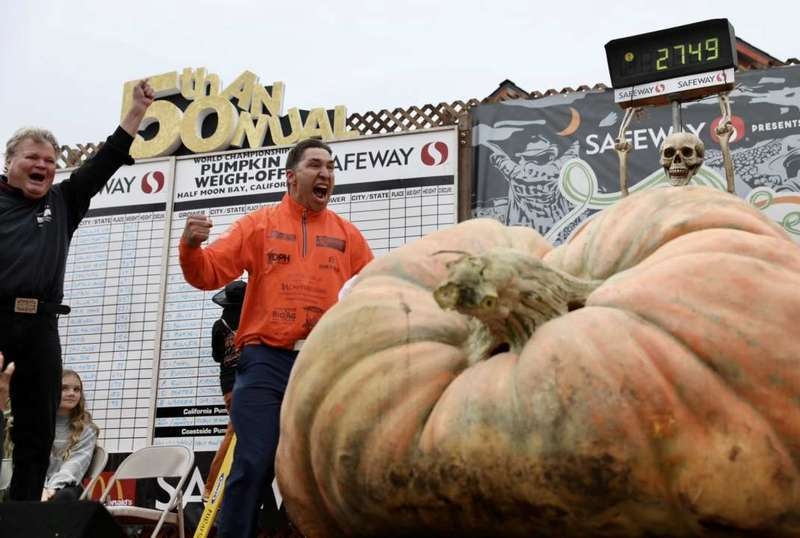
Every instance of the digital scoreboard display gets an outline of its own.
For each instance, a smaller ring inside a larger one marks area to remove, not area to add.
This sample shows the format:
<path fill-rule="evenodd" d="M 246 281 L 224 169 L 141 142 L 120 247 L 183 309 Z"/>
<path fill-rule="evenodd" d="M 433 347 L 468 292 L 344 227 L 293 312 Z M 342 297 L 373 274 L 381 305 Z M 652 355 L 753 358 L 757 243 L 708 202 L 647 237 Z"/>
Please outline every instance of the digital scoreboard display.
<path fill-rule="evenodd" d="M 695 23 L 609 41 L 605 47 L 612 86 L 616 88 L 636 86 L 662 80 L 736 67 L 737 59 L 734 29 L 727 19 L 712 19 Z"/>

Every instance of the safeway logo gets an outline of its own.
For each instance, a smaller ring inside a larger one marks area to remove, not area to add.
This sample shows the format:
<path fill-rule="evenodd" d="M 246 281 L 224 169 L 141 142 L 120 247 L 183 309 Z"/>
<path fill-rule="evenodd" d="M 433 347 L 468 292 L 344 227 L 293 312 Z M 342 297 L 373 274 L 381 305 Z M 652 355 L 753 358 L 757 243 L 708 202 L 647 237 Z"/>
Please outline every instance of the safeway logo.
<path fill-rule="evenodd" d="M 161 192 L 160 191 L 164 188 L 165 182 L 164 174 L 160 171 L 156 171 L 152 172 L 148 172 L 143 175 L 141 179 L 141 188 L 144 193 L 148 194 Z"/>
<path fill-rule="evenodd" d="M 729 140 L 731 143 L 740 140 L 746 132 L 746 129 L 744 121 L 740 116 L 731 116 L 731 126 L 733 129 Z M 717 117 L 711 124 L 710 131 L 711 138 L 715 143 L 719 143 L 719 136 L 716 131 L 722 119 L 721 117 Z"/>
<path fill-rule="evenodd" d="M 449 152 L 447 144 L 438 140 L 437 142 L 430 142 L 424 145 L 421 150 L 421 159 L 423 163 L 428 166 L 433 166 L 440 165 L 446 162 L 448 158 Z"/>
<path fill-rule="evenodd" d="M 666 88 L 664 84 L 663 84 L 660 83 L 655 86 L 655 93 L 659 94 L 664 92 Z"/>

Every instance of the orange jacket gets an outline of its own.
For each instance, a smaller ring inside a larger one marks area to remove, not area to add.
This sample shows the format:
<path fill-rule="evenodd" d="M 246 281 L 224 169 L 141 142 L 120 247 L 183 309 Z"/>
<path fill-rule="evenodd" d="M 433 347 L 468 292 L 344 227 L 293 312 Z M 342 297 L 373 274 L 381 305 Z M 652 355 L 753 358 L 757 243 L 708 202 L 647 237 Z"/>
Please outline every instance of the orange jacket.
<path fill-rule="evenodd" d="M 359 272 L 374 257 L 366 240 L 353 224 L 328 209 L 316 213 L 302 207 L 286 193 L 279 204 L 259 209 L 237 220 L 216 240 L 206 247 L 193 248 L 181 241 L 179 248 L 180 264 L 187 282 L 198 288 L 208 290 L 219 288 L 240 276 L 245 269 L 248 273 L 248 283 L 236 343 L 238 347 L 258 342 L 291 350 L 296 340 L 305 338 L 324 312 L 336 302 L 338 291 L 349 278 Z"/>

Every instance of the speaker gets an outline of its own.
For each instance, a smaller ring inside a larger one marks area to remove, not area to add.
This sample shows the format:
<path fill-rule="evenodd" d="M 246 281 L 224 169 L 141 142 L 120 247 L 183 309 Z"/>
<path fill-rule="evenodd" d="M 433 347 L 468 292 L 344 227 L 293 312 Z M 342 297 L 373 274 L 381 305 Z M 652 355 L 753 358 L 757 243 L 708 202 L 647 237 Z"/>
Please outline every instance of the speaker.
<path fill-rule="evenodd" d="M 92 501 L 54 502 L 19 502 L 8 501 L 0 503 L 0 538 L 125 538 L 125 533 L 102 504 Z"/>

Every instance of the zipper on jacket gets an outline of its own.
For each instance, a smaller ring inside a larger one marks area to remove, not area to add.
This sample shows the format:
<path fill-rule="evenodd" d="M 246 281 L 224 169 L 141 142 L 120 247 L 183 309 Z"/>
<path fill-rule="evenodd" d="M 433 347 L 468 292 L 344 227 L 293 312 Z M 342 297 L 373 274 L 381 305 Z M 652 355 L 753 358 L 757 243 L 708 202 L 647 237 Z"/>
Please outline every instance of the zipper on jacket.
<path fill-rule="evenodd" d="M 302 216 L 302 257 L 305 258 L 307 254 L 307 210 L 304 208 Z"/>

